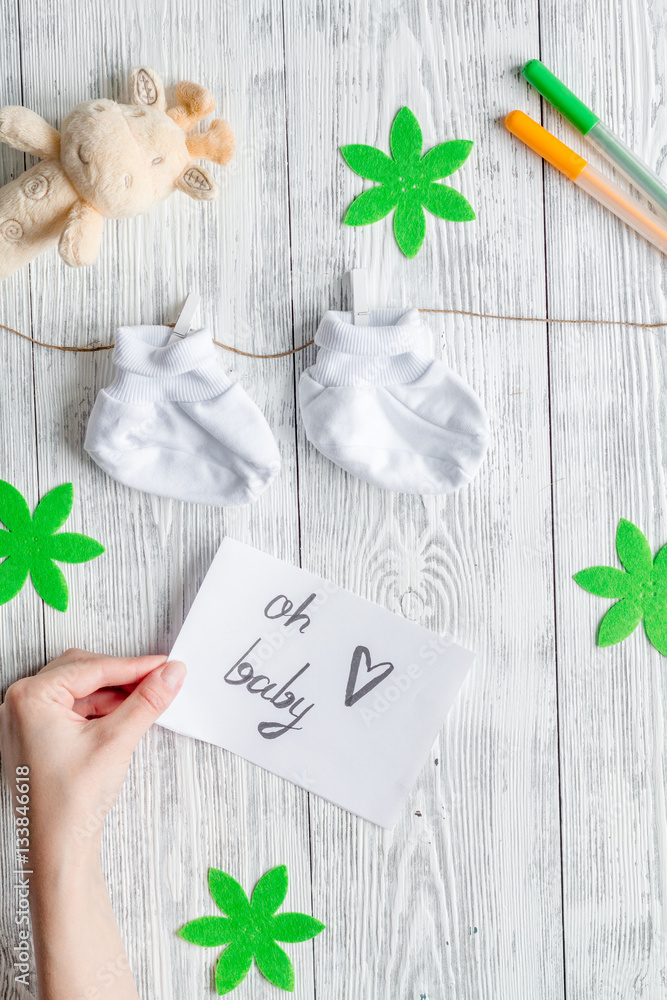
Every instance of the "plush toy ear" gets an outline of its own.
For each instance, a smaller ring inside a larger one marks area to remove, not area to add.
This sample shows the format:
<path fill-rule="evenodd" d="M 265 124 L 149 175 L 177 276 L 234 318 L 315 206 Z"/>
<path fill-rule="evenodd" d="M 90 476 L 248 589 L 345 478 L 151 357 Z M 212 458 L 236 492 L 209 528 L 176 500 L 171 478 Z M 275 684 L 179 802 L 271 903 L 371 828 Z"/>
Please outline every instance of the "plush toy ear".
<path fill-rule="evenodd" d="M 166 102 L 164 85 L 154 69 L 147 67 L 140 67 L 132 70 L 131 79 L 132 103 L 136 105 L 151 106 L 163 112 L 166 108 Z"/>
<path fill-rule="evenodd" d="M 189 165 L 175 182 L 177 188 L 196 200 L 214 200 L 218 198 L 219 192 L 217 184 L 208 172 L 201 166 Z"/>

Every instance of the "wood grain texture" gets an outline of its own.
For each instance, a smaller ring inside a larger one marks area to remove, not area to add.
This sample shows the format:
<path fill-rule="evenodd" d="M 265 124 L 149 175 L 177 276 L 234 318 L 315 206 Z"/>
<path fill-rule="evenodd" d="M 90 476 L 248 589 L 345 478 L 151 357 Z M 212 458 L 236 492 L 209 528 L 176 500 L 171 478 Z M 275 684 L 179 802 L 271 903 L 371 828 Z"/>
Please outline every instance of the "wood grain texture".
<path fill-rule="evenodd" d="M 642 528 L 656 550 L 667 538 L 664 374 L 667 362 L 665 330 L 564 327 L 550 327 L 559 686 L 560 692 L 565 942 L 567 995 L 587 1000 L 662 997 L 667 989 L 667 814 L 665 806 L 665 714 L 667 707 L 665 660 L 649 644 L 641 628 L 621 645 L 602 650 L 594 646 L 596 628 L 610 602 L 587 595 L 570 580 L 573 573 L 592 564 L 618 565 L 614 542 L 618 520 L 625 516 Z M 666 56 L 664 3 L 601 5 L 569 1 L 543 3 L 543 58 L 635 150 L 665 175 L 667 112 L 664 102 Z M 545 174 L 549 308 L 551 315 L 584 315 L 652 321 L 666 318 L 664 256 L 550 171 Z M 546 124 L 578 149 L 582 142 L 546 108 Z M 587 39 L 586 59 L 577 55 L 582 37 Z"/>
<path fill-rule="evenodd" d="M 300 495 L 304 566 L 479 651 L 479 661 L 411 795 L 404 817 L 391 836 L 313 797 L 312 802 L 314 909 L 332 928 L 316 949 L 317 990 L 332 998 L 562 997 L 562 971 L 546 338 L 545 327 L 512 328 L 502 324 L 430 317 L 433 345 L 479 392 L 490 410 L 495 444 L 477 481 L 453 498 L 397 497 L 359 482 L 325 460 L 299 435 Z M 515 151 L 495 119 L 503 109 L 525 102 L 526 89 L 512 68 L 539 44 L 534 6 L 448 5 L 406 2 L 339 9 L 286 4 L 286 54 L 296 342 L 312 338 L 323 309 L 341 306 L 339 274 L 352 266 L 368 266 L 371 304 L 475 308 L 529 315 L 544 309 L 544 271 L 540 173 Z M 363 183 L 344 166 L 337 147 L 348 142 L 368 142 L 387 150 L 391 120 L 406 102 L 422 124 L 426 148 L 449 137 L 476 139 L 470 163 L 451 180 L 473 202 L 479 221 L 473 226 L 447 225 L 429 217 L 425 247 L 413 262 L 399 255 L 388 221 L 360 230 L 345 229 L 339 219 Z M 525 207 L 527 186 L 536 204 L 530 215 Z M 525 248 L 520 256 L 505 251 L 515 245 Z M 299 369 L 313 359 L 299 356 Z"/>
<path fill-rule="evenodd" d="M 142 62 L 158 67 L 172 90 L 181 78 L 206 81 L 238 135 L 237 159 L 221 180 L 221 203 L 205 207 L 177 194 L 148 218 L 107 224 L 98 265 L 82 272 L 69 271 L 54 254 L 43 258 L 33 267 L 34 326 L 44 338 L 70 344 L 110 339 L 118 323 L 171 321 L 190 287 L 203 291 L 203 316 L 218 338 L 263 353 L 284 345 L 290 332 L 285 133 L 274 124 L 284 121 L 282 31 L 269 2 L 224 8 L 193 4 L 184 19 L 181 4 L 166 2 L 139 10 L 131 1 L 103 9 L 80 2 L 54 8 L 46 19 L 35 2 L 21 4 L 25 103 L 58 124 L 73 104 L 97 95 L 127 100 L 130 67 Z M 71 644 L 116 653 L 167 651 L 225 532 L 289 560 L 298 561 L 294 439 L 293 362 L 288 358 L 263 371 L 261 364 L 226 354 L 220 357 L 266 413 L 284 454 L 283 473 L 271 493 L 251 508 L 222 511 L 162 500 L 125 489 L 104 476 L 81 450 L 86 424 L 97 391 L 110 380 L 110 363 L 104 355 L 67 355 L 37 350 L 35 370 L 40 485 L 44 489 L 71 478 L 77 502 L 71 524 L 108 543 L 104 559 L 69 571 L 73 612 L 65 616 L 46 608 L 46 645 L 49 658 Z M 142 996 L 177 997 L 206 991 L 215 964 L 210 953 L 184 944 L 174 934 L 186 920 L 213 910 L 205 875 L 210 864 L 230 871 L 249 888 L 267 868 L 286 862 L 292 877 L 290 903 L 296 909 L 310 909 L 310 850 L 306 793 L 214 747 L 196 744 L 155 728 L 137 751 L 122 799 L 107 822 L 104 844 L 107 878 Z M 304 998 L 312 994 L 312 949 L 299 948 L 293 958 Z M 269 985 L 255 972 L 238 992 L 238 997 L 266 997 Z M 81 52 L 101 54 L 94 59 L 76 60 L 56 40 L 76 37 Z"/>
<path fill-rule="evenodd" d="M 0 478 L 10 480 L 29 497 L 37 493 L 37 477 L 33 363 L 31 344 L 1 332 L 0 347 L 4 391 L 0 394 L 0 426 L 2 430 L 2 446 L 0 450 Z M 32 672 L 35 664 L 43 661 L 43 613 L 28 586 L 17 599 L 2 608 L 2 626 L 0 630 L 0 691 L 2 695 L 13 680 Z M 3 887 L 0 911 L 0 996 L 26 998 L 29 993 L 14 982 L 14 946 L 18 944 L 13 893 L 15 864 L 12 811 L 9 796 L 3 786 L 0 804 L 0 822 L 3 834 L 0 840 L 0 881 Z M 22 96 L 18 8 L 13 4 L 0 5 L 0 36 L 3 40 L 4 56 L 0 71 L 1 103 L 21 104 Z M 28 271 L 25 271 L 0 284 L 0 321 L 29 332 L 31 327 L 31 303 Z M 0 144 L 0 184 L 21 174 L 27 165 L 23 155 Z"/>
<path fill-rule="evenodd" d="M 211 864 L 231 872 L 249 889 L 266 869 L 285 861 L 291 873 L 289 908 L 312 912 L 329 926 L 313 944 L 292 947 L 299 1000 L 563 1000 L 656 1000 L 666 992 L 667 843 L 664 661 L 639 633 L 612 651 L 594 648 L 594 631 L 606 604 L 581 592 L 569 578 L 583 566 L 615 561 L 613 539 L 619 516 L 638 522 L 656 547 L 665 540 L 665 332 L 510 323 L 427 315 L 432 347 L 479 392 L 491 415 L 494 444 L 476 481 L 452 498 L 390 495 L 359 482 L 325 460 L 305 441 L 296 410 L 296 385 L 314 350 L 274 362 L 219 355 L 264 411 L 282 448 L 283 473 L 255 507 L 224 511 L 167 501 L 126 489 L 103 475 L 81 449 L 95 393 L 112 377 L 109 356 L 45 352 L 0 331 L 5 390 L 0 396 L 0 473 L 32 499 L 70 479 L 76 488 L 71 526 L 105 541 L 108 553 L 95 563 L 67 568 L 73 610 L 64 616 L 40 604 L 29 586 L 0 612 L 0 687 L 74 644 L 116 654 L 168 650 L 224 533 L 303 566 L 477 651 L 477 662 L 392 833 L 386 833 L 225 752 L 154 727 L 142 743 L 104 833 L 104 855 L 110 889 L 142 997 L 211 996 L 212 952 L 181 943 L 173 933 L 183 922 L 213 910 L 204 875 Z M 153 64 L 172 90 L 185 77 L 206 83 L 237 134 L 237 156 L 220 179 L 221 203 L 205 207 L 177 194 L 147 218 L 107 223 L 98 265 L 73 273 L 52 253 L 0 286 L 0 321 L 47 340 L 69 344 L 110 340 L 117 324 L 172 321 L 188 289 L 198 288 L 216 338 L 257 354 L 278 351 L 311 339 L 324 309 L 343 307 L 341 277 L 351 266 L 367 266 L 373 304 L 467 309 L 514 315 L 658 319 L 666 317 L 663 258 L 514 141 L 501 126 L 505 112 L 520 106 L 580 150 L 583 142 L 522 81 L 518 67 L 539 55 L 654 165 L 665 163 L 665 0 L 608 5 L 599 0 L 473 0 L 465 5 L 409 0 L 330 5 L 254 0 L 92 4 L 14 0 L 0 6 L 0 104 L 25 103 L 57 126 L 74 103 L 97 96 L 126 100 L 131 66 Z M 452 137 L 475 139 L 471 160 L 452 179 L 478 212 L 476 224 L 455 226 L 429 217 L 425 247 L 412 262 L 399 255 L 388 221 L 354 231 L 340 225 L 344 210 L 363 185 L 337 154 L 340 144 L 365 141 L 387 150 L 390 121 L 406 103 L 422 124 L 426 147 Z M 27 996 L 13 984 L 12 844 L 1 838 L 0 997 Z M 234 995 L 241 1000 L 275 997 L 277 992 L 254 971 Z M 0 184 L 24 169 L 24 157 L 0 145 Z M 0 822 L 11 830 L 11 811 L 4 795 Z"/>

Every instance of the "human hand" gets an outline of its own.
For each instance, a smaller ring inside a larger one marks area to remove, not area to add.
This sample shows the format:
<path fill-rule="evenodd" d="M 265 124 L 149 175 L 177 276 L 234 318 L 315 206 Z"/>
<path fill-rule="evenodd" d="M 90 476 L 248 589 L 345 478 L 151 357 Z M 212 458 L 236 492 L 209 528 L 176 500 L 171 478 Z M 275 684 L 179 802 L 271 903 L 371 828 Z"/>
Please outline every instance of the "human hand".
<path fill-rule="evenodd" d="M 148 728 L 171 703 L 183 683 L 187 668 L 178 661 L 167 664 L 164 656 L 117 658 L 70 649 L 35 675 L 15 682 L 8 690 L 0 711 L 0 750 L 5 773 L 15 790 L 17 768 L 29 767 L 30 859 L 34 863 L 60 862 L 64 857 L 88 859 L 98 853 L 103 819 L 116 800 L 126 776 L 132 753 Z"/>

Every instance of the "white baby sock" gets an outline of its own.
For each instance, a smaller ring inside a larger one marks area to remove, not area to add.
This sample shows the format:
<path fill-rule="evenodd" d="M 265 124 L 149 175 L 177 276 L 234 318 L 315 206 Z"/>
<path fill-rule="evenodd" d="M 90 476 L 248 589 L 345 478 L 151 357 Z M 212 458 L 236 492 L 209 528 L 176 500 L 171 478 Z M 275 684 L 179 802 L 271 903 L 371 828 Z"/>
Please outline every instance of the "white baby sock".
<path fill-rule="evenodd" d="M 475 477 L 487 449 L 489 437 L 488 417 L 479 399 L 469 386 L 441 361 L 433 360 L 420 353 L 423 334 L 418 310 L 383 310 L 370 311 L 370 326 L 355 326 L 350 312 L 325 312 L 314 339 L 318 346 L 317 363 L 302 374 L 299 387 L 301 413 L 309 441 L 330 460 L 361 479 L 390 490 L 420 494 L 444 494 L 455 490 Z"/>
<path fill-rule="evenodd" d="M 117 334 L 113 358 L 117 371 L 114 381 L 99 393 L 90 416 L 84 447 L 99 466 L 112 477 L 128 486 L 166 497 L 212 505 L 227 506 L 251 503 L 265 490 L 281 468 L 278 447 L 263 414 L 239 384 L 229 379 L 217 362 L 210 332 L 204 328 L 168 345 L 172 329 L 165 326 L 122 327 Z"/>

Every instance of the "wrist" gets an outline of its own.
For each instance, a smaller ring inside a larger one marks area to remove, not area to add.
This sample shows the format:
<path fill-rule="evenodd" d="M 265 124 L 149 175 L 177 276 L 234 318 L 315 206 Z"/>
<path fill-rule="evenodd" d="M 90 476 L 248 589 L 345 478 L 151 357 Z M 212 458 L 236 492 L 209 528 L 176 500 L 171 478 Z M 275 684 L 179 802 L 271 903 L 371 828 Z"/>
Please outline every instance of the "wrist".
<path fill-rule="evenodd" d="M 77 855 L 66 847 L 61 851 L 55 843 L 42 849 L 41 845 L 31 852 L 28 878 L 30 907 L 33 929 L 45 926 L 58 926 L 62 921 L 71 922 L 76 914 L 89 912 L 92 900 L 103 900 L 107 894 L 99 853 L 85 851 Z"/>
<path fill-rule="evenodd" d="M 37 828 L 32 832 L 29 853 L 30 868 L 38 879 L 74 878 L 79 873 L 89 874 L 93 872 L 101 871 L 101 830 L 80 835 L 75 828 L 67 828 L 61 831 Z"/>

